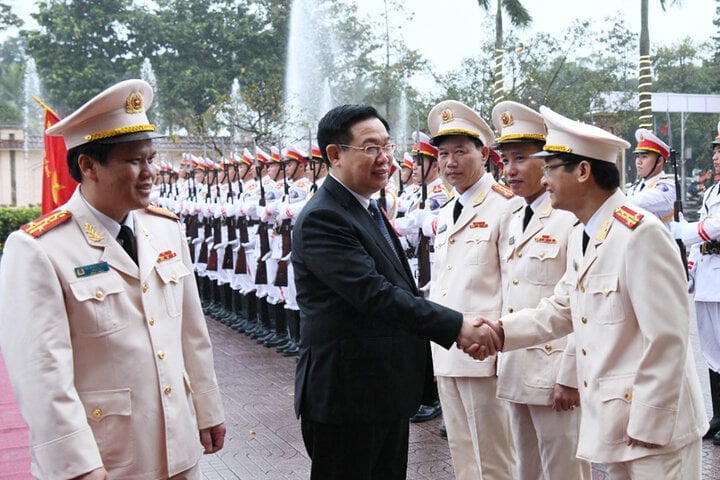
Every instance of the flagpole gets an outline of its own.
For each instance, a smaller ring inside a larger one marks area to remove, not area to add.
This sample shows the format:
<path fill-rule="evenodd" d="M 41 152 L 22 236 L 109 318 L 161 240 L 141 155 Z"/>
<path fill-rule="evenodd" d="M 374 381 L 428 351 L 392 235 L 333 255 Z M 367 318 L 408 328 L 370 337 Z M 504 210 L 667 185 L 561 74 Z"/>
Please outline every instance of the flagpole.
<path fill-rule="evenodd" d="M 46 104 L 40 99 L 36 96 L 32 94 L 32 99 L 40 105 L 44 110 L 48 111 L 57 117 L 60 118 L 58 114 L 50 107 Z"/>

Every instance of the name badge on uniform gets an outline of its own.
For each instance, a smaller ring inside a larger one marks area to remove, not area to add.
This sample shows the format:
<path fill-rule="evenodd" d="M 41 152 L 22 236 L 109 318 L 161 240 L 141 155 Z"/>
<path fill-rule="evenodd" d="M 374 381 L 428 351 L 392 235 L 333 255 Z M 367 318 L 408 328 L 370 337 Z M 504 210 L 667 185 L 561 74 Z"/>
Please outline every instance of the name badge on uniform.
<path fill-rule="evenodd" d="M 447 230 L 447 224 L 444 224 L 440 226 L 437 233 L 439 234 L 442 233 Z"/>
<path fill-rule="evenodd" d="M 75 267 L 74 271 L 77 278 L 82 278 L 109 271 L 109 267 L 107 262 L 101 262 L 94 264 L 88 265 Z"/>

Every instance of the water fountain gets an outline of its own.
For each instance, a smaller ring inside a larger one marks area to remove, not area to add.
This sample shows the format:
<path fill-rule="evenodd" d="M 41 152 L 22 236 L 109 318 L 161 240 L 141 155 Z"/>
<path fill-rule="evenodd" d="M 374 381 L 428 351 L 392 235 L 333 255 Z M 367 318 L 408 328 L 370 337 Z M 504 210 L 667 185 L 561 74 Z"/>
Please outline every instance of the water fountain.
<path fill-rule="evenodd" d="M 154 96 L 152 108 L 148 113 L 149 117 L 155 124 L 159 124 L 159 114 L 160 108 L 159 96 L 157 88 L 157 81 L 151 62 L 149 58 L 145 58 L 142 63 L 140 70 L 140 78 L 148 83 L 152 88 Z"/>

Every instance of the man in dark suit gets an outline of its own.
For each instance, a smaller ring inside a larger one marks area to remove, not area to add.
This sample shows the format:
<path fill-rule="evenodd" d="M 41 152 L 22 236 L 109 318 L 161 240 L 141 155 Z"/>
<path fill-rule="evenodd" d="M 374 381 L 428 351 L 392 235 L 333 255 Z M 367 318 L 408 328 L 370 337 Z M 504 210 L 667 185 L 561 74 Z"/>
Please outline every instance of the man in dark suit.
<path fill-rule="evenodd" d="M 299 216 L 294 229 L 293 261 L 301 319 L 301 346 L 296 375 L 295 410 L 301 418 L 303 439 L 312 462 L 312 479 L 406 479 L 409 419 L 417 410 L 432 381 L 429 339 L 447 348 L 455 342 L 470 351 L 477 348 L 492 352 L 496 345 L 470 346 L 481 343 L 476 335 L 489 332 L 484 327 L 478 328 L 461 314 L 420 297 L 397 237 L 371 197 L 388 183 L 395 146 L 390 141 L 388 124 L 372 106 L 344 105 L 330 110 L 319 123 L 318 142 L 324 161 L 330 165 L 330 175 Z"/>

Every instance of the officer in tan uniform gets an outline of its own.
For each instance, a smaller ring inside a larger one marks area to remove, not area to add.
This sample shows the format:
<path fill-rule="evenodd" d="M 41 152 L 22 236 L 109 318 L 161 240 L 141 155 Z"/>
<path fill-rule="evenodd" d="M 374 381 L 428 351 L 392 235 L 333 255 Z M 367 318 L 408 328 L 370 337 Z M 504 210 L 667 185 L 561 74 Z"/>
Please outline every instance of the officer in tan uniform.
<path fill-rule="evenodd" d="M 40 479 L 200 479 L 198 462 L 203 453 L 213 453 L 223 447 L 225 431 L 221 400 L 213 367 L 213 354 L 192 271 L 187 243 L 176 216 L 169 211 L 148 205 L 153 182 L 152 163 L 156 153 L 152 140 L 156 135 L 145 114 L 154 97 L 150 86 L 142 80 L 128 80 L 110 87 L 46 132 L 50 135 L 63 135 L 68 151 L 68 163 L 72 176 L 81 183 L 67 203 L 9 236 L 0 268 L 0 344 L 22 414 L 29 425 L 33 475 Z"/>
<path fill-rule="evenodd" d="M 545 183 L 550 194 L 553 207 L 573 212 L 580 221 L 571 234 L 568 245 L 566 271 L 551 297 L 542 300 L 538 307 L 502 316 L 499 334 L 504 340 L 504 350 L 523 348 L 574 332 L 567 346 L 568 352 L 575 354 L 581 409 L 580 431 L 577 455 L 588 461 L 605 464 L 610 479 L 699 479 L 701 474 L 701 436 L 708 427 L 699 383 L 688 341 L 690 313 L 684 269 L 673 238 L 659 219 L 645 210 L 628 206 L 628 200 L 619 189 L 619 173 L 615 163 L 621 150 L 630 146 L 627 142 L 599 128 L 570 120 L 542 106 L 540 110 L 548 129 L 547 142 L 541 155 L 545 158 Z"/>
<path fill-rule="evenodd" d="M 544 124 L 541 114 L 512 100 L 497 103 L 492 112 L 492 121 L 499 136 L 496 140 L 502 161 L 506 183 L 517 196 L 524 198 L 526 204 L 514 211 L 509 226 L 509 240 L 501 253 L 502 264 L 503 312 L 508 313 L 537 305 L 542 298 L 552 295 L 553 289 L 564 273 L 568 237 L 577 219 L 569 212 L 552 208 L 550 197 L 541 181 L 543 160 L 530 156 L 541 151 L 545 141 Z M 591 470 L 589 462 L 576 459 L 579 411 L 574 408 L 578 403 L 577 380 L 573 359 L 563 355 L 567 336 L 525 349 L 503 353 L 498 360 L 498 397 L 509 401 L 511 423 L 518 461 L 518 480 L 550 480 L 564 478 L 591 479 Z"/>
<path fill-rule="evenodd" d="M 429 299 L 461 312 L 468 318 L 500 314 L 502 303 L 500 268 L 500 245 L 508 245 L 507 224 L 512 205 L 519 206 L 523 203 L 508 187 L 498 184 L 485 169 L 489 147 L 494 141 L 494 136 L 484 120 L 468 107 L 460 102 L 449 100 L 437 104 L 429 113 L 428 122 L 433 144 L 437 147 L 440 170 L 447 182 L 454 187 L 451 199 L 439 211 L 435 225 L 435 255 Z M 496 397 L 497 380 L 495 355 L 484 361 L 473 360 L 454 346 L 447 350 L 432 344 L 433 362 L 456 478 L 462 480 L 515 478 L 515 449 L 512 442 L 507 402 Z"/>

